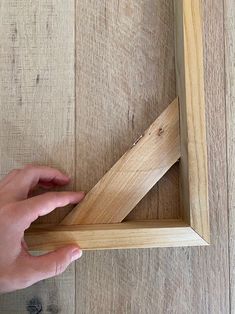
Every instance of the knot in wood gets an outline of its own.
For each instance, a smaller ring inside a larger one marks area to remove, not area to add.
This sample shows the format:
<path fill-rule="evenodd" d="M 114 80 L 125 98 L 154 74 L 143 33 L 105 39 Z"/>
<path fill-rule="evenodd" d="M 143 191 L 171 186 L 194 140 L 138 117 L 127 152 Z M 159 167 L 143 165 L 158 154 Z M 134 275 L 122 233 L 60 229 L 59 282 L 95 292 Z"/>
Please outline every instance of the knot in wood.
<path fill-rule="evenodd" d="M 164 133 L 164 129 L 163 128 L 159 128 L 158 132 L 158 136 L 160 136 Z"/>

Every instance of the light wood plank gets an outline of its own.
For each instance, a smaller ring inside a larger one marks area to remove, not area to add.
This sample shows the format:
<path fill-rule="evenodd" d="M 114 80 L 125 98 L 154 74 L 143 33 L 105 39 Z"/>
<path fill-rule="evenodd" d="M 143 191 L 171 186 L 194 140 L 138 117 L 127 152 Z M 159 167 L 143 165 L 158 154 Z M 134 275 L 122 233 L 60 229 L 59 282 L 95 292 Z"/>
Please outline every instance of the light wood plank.
<path fill-rule="evenodd" d="M 160 0 L 147 2 L 143 0 L 138 1 L 112 0 L 108 1 L 76 0 L 76 7 L 76 123 L 76 147 L 77 151 L 76 172 L 76 190 L 90 191 L 104 175 L 132 145 L 164 110 L 175 97 L 174 53 L 173 44 L 174 39 L 173 22 L 173 8 L 171 0 L 164 1 Z M 161 183 L 161 179 L 136 207 L 133 219 L 139 219 L 158 218 L 160 186 L 164 186 L 162 193 L 167 198 L 168 192 L 178 190 L 178 186 L 172 186 L 168 179 Z M 172 217 L 179 211 L 179 204 L 176 200 Z M 165 210 L 169 219 L 167 204 L 161 209 L 163 218 Z M 178 179 L 178 169 L 173 173 Z"/>
<path fill-rule="evenodd" d="M 21 1 L 15 4 L 11 1 L 3 0 L 0 5 L 0 21 L 1 25 L 0 34 L 0 69 L 1 73 L 0 84 L 0 105 L 1 109 L 0 122 L 0 172 L 1 178 L 14 168 L 19 168 L 28 163 L 44 164 L 57 167 L 71 175 L 73 182 L 75 168 L 74 151 L 74 131 L 75 125 L 74 112 L 74 34 L 73 15 L 74 11 L 73 0 L 69 0 L 66 10 L 62 0 L 57 3 L 50 1 L 41 1 L 29 2 Z M 61 209 L 41 219 L 42 222 L 59 222 L 69 210 Z"/>
<path fill-rule="evenodd" d="M 30 230 L 26 235 L 27 244 L 31 250 L 41 250 L 45 251 L 49 250 L 53 250 L 66 244 L 73 243 L 79 244 L 82 249 L 103 249 L 138 248 L 163 247 L 188 246 L 207 245 L 207 244 L 195 231 L 180 220 L 162 220 L 164 221 L 156 220 L 158 221 L 134 222 L 127 222 L 115 224 L 101 224 L 66 226 L 59 226 L 53 227 L 50 225 L 47 227 L 43 226 Z"/>
<path fill-rule="evenodd" d="M 76 264 L 77 278 L 76 282 L 77 314 L 82 308 L 85 314 L 94 314 L 110 312 L 114 314 L 125 313 L 154 313 L 213 314 L 229 313 L 228 240 L 227 227 L 227 202 L 226 159 L 226 134 L 225 111 L 224 84 L 223 1 L 206 0 L 202 2 L 204 13 L 204 32 L 205 92 L 207 123 L 209 174 L 209 190 L 211 229 L 211 245 L 207 247 L 195 248 L 178 248 L 102 251 L 85 252 L 84 257 Z M 159 5 L 160 1 L 145 1 L 154 13 L 154 5 Z M 172 27 L 163 12 L 159 10 L 167 28 Z M 171 1 L 163 0 L 161 4 L 169 9 Z M 161 27 L 161 31 L 164 32 L 164 23 Z M 162 43 L 159 36 L 158 45 Z"/>
<path fill-rule="evenodd" d="M 0 144 L 0 177 L 4 176 L 10 169 L 22 167 L 27 163 L 35 163 L 55 166 L 73 176 L 75 171 L 74 144 L 74 11 L 74 1 L 53 0 L 15 1 L 1 0 L 0 5 Z M 0 310 L 1 314 L 10 313 L 75 313 L 75 268 L 73 264 L 66 273 L 59 277 L 44 281 L 24 290 L 1 296 L 0 301 Z M 63 218 L 68 209 L 59 209 L 41 221 L 56 222 Z M 69 189 L 73 188 L 72 184 Z"/>
<path fill-rule="evenodd" d="M 199 0 L 174 0 L 175 8 L 175 32 L 176 54 L 176 65 L 177 93 L 179 97 L 181 117 L 180 122 L 181 153 L 182 155 L 180 163 L 181 176 L 180 180 L 181 186 L 181 205 L 183 209 L 184 218 L 190 221 L 191 226 L 208 242 L 210 238 L 209 225 L 208 190 L 207 155 L 206 130 L 204 89 L 203 66 L 202 20 L 201 4 Z M 188 213 L 190 211 L 190 218 Z"/>
<path fill-rule="evenodd" d="M 106 174 L 86 196 L 83 202 L 72 211 L 61 223 L 65 225 L 78 224 L 112 223 L 121 222 L 144 196 L 160 179 L 172 166 L 180 158 L 180 152 L 178 99 L 175 99 L 146 131 Z"/>
<path fill-rule="evenodd" d="M 227 151 L 228 173 L 228 199 L 229 221 L 229 239 L 230 261 L 230 297 L 231 313 L 235 313 L 235 156 L 235 87 L 235 15 L 235 5 L 234 1 L 229 0 L 225 0 L 224 3 L 225 13 L 224 11 L 225 21 L 225 54 L 226 86 L 226 108 L 227 118 L 226 122 L 227 128 Z"/>

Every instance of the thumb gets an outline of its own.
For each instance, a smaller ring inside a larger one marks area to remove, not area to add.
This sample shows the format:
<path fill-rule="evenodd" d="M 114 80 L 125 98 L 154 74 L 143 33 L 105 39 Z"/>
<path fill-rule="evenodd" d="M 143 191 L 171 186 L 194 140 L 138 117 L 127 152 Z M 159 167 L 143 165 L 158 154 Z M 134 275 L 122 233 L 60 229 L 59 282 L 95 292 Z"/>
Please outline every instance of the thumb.
<path fill-rule="evenodd" d="M 82 256 L 82 250 L 78 246 L 74 245 L 69 245 L 46 254 L 39 256 L 31 256 L 31 266 L 33 269 L 33 276 L 32 281 L 35 282 L 55 276 L 60 274 L 65 271 L 69 264 L 76 260 Z"/>

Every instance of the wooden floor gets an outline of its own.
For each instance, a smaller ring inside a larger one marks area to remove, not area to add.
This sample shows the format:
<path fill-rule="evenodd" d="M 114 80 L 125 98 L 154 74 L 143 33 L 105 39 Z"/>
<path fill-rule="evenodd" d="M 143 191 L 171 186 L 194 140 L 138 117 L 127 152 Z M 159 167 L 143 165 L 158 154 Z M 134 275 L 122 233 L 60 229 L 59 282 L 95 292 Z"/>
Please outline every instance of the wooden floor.
<path fill-rule="evenodd" d="M 0 0 L 0 176 L 4 175 L 11 169 L 32 162 L 56 166 L 71 174 L 74 182 L 69 188 L 89 190 L 145 129 L 163 110 L 175 96 L 173 6 L 172 0 L 113 0 L 109 1 L 79 0 L 52 0 L 18 1 Z M 204 58 L 209 170 L 209 186 L 212 246 L 201 248 L 150 249 L 86 252 L 80 261 L 72 265 L 62 276 L 41 282 L 25 290 L 0 296 L 0 313 L 83 313 L 115 313 L 212 314 L 235 313 L 235 199 L 234 195 L 235 175 L 235 106 L 235 5 L 233 0 L 202 0 L 204 12 Z M 178 169 L 177 164 L 140 203 L 128 218 L 174 218 L 179 216 Z M 44 218 L 41 222 L 60 221 L 70 209 L 66 208 Z"/>

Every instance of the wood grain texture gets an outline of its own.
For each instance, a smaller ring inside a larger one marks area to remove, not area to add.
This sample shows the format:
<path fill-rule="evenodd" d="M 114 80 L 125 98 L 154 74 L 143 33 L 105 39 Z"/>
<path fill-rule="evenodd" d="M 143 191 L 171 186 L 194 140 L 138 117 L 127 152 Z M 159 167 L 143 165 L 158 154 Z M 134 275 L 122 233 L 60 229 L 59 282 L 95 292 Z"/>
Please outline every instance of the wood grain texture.
<path fill-rule="evenodd" d="M 202 2 L 204 14 L 204 45 L 205 95 L 207 119 L 208 155 L 209 165 L 208 169 L 209 177 L 209 200 L 211 228 L 211 246 L 200 248 L 175 248 L 131 250 L 123 250 L 92 252 L 86 252 L 83 257 L 76 265 L 77 276 L 76 281 L 77 289 L 76 293 L 77 313 L 83 308 L 85 313 L 125 313 L 176 314 L 181 313 L 186 314 L 190 313 L 195 314 L 214 314 L 229 313 L 228 241 L 227 228 L 227 212 L 226 133 L 224 85 L 223 1 L 206 0 Z"/>
<path fill-rule="evenodd" d="M 22 167 L 27 163 L 34 163 L 55 166 L 68 173 L 73 177 L 75 171 L 74 144 L 74 128 L 75 124 L 74 113 L 74 2 L 70 0 L 65 2 L 61 0 L 10 1 L 2 0 L 0 4 L 0 141 L 0 177 L 4 176 L 10 169 Z M 60 277 L 39 283 L 28 289 L 5 295 L 0 297 L 0 313 L 73 313 L 75 305 L 75 268 L 73 264 L 67 272 Z M 59 209 L 49 216 L 42 218 L 42 222 L 59 222 L 69 209 Z M 69 188 L 73 188 L 72 184 Z"/>
<path fill-rule="evenodd" d="M 6 294 L 0 296 L 0 310 L 1 314 L 21 314 L 50 313 L 61 313 L 65 314 L 69 312 L 70 313 L 74 313 L 75 309 L 75 298 L 74 265 L 71 265 L 62 276 L 45 280 L 30 287 L 26 289 Z"/>
<path fill-rule="evenodd" d="M 231 313 L 235 313 L 235 158 L 234 160 L 235 152 L 235 62 L 234 64 L 235 56 L 235 5 L 234 1 L 226 0 L 224 2 L 225 13 L 224 11 L 225 21 L 225 44 L 226 88 L 226 108 L 227 118 L 226 122 L 227 128 L 227 151 L 228 173 L 228 199 L 229 221 L 229 240 L 230 262 L 230 295 Z"/>
<path fill-rule="evenodd" d="M 181 204 L 185 218 L 190 221 L 190 225 L 208 242 L 210 238 L 208 196 L 207 148 L 206 135 L 205 105 L 204 92 L 203 57 L 202 26 L 202 19 L 201 4 L 200 0 L 179 0 L 174 1 L 175 7 L 175 26 L 176 62 L 176 71 L 177 93 L 179 95 L 180 109 L 181 114 L 180 119 L 181 155 L 180 166 Z M 190 211 L 190 218 L 188 213 Z"/>
<path fill-rule="evenodd" d="M 158 218 L 159 219 L 177 219 L 181 218 L 180 213 L 178 206 L 179 206 L 179 178 L 178 174 L 179 168 L 179 162 L 173 165 L 169 171 L 162 177 L 159 183 L 158 192 L 157 197 L 158 195 L 158 203 L 156 204 L 157 212 L 152 210 L 153 207 L 141 209 L 143 205 L 149 197 L 153 203 L 155 198 L 150 198 L 150 193 L 152 194 L 156 189 L 154 188 L 143 198 L 134 210 L 132 210 L 128 216 L 123 221 L 136 221 L 140 220 L 149 219 L 149 220 Z M 171 197 L 168 196 L 170 190 Z"/>
<path fill-rule="evenodd" d="M 181 220 L 152 220 L 154 221 L 132 222 L 126 222 L 115 224 L 100 224 L 84 225 L 62 226 L 39 226 L 28 231 L 26 235 L 27 243 L 31 251 L 44 251 L 53 250 L 70 243 L 77 243 L 83 250 L 102 249 L 114 249 L 137 248 L 166 247 L 197 246 L 208 244 L 191 228 Z"/>
<path fill-rule="evenodd" d="M 90 191 L 103 176 L 130 147 L 135 141 L 164 110 L 175 97 L 175 75 L 173 41 L 174 43 L 173 16 L 173 10 L 172 1 L 121 1 L 115 0 L 107 1 L 77 0 L 76 5 L 76 147 L 77 152 L 76 169 L 76 190 Z M 172 185 L 168 179 L 160 181 L 137 206 L 133 211 L 132 218 L 139 219 L 158 218 L 160 211 L 163 218 L 166 211 L 169 218 L 178 218 L 179 204 L 177 197 L 174 202 L 174 208 L 168 208 L 168 192 L 177 195 L 178 191 L 178 185 Z M 170 172 L 177 182 L 178 176 L 178 169 Z"/>
<path fill-rule="evenodd" d="M 32 2 L 20 1 L 15 4 L 14 1 L 1 1 L 0 10 L 0 21 L 1 25 L 0 34 L 0 72 L 0 106 L 1 110 L 0 121 L 0 173 L 1 177 L 5 175 L 12 169 L 21 167 L 28 163 L 44 164 L 57 167 L 69 174 L 73 177 L 75 166 L 74 151 L 74 130 L 75 126 L 74 109 L 74 21 L 73 15 L 74 11 L 73 1 L 69 0 L 66 9 L 61 0 L 57 4 L 52 1 L 36 1 Z M 40 220 L 44 222 L 59 222 L 69 210 L 61 209 Z"/>
<path fill-rule="evenodd" d="M 131 211 L 136 205 L 173 165 L 180 157 L 179 119 L 178 99 L 176 98 L 153 123 L 144 133 L 104 176 L 86 196 L 80 205 L 74 208 L 65 218 L 61 224 L 65 225 L 111 223 L 117 223 L 122 221 Z"/>

